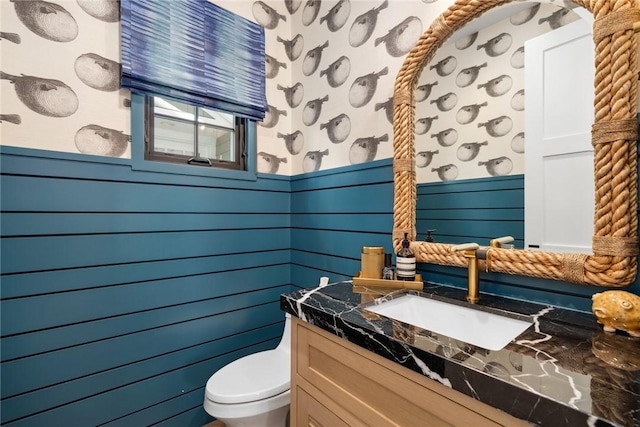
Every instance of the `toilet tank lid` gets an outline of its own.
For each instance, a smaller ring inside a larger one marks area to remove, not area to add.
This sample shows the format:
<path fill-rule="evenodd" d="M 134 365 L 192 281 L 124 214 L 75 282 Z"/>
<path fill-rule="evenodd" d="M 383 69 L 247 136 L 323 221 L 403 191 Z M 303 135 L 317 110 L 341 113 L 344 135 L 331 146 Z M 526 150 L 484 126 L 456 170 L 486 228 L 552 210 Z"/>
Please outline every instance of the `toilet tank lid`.
<path fill-rule="evenodd" d="M 205 395 L 207 399 L 219 403 L 244 403 L 266 399 L 287 391 L 290 387 L 290 353 L 276 349 L 252 354 L 241 358 L 223 367 L 211 376 L 207 382 Z"/>

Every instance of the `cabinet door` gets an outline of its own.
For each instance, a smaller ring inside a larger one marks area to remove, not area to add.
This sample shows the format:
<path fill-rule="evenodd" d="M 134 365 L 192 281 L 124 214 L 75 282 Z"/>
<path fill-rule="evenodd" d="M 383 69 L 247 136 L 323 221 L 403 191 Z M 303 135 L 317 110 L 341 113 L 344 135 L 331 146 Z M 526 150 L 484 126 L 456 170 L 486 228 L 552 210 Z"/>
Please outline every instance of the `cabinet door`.
<path fill-rule="evenodd" d="M 420 427 L 441 427 L 452 426 L 495 427 L 499 425 L 520 426 L 526 424 L 505 413 L 476 401 L 471 398 L 399 366 L 394 363 L 296 319 L 292 326 L 295 336 L 295 350 L 292 354 L 292 396 L 303 392 L 323 403 L 323 408 L 335 414 L 348 425 Z M 296 426 L 314 425 L 303 414 L 311 412 L 307 409 L 300 411 L 296 408 Z M 296 396 L 294 406 L 300 402 Z"/>
<path fill-rule="evenodd" d="M 348 425 L 335 414 L 307 393 L 302 388 L 298 387 L 295 394 L 296 398 L 296 412 L 295 417 L 296 423 L 296 427 L 348 427 Z"/>

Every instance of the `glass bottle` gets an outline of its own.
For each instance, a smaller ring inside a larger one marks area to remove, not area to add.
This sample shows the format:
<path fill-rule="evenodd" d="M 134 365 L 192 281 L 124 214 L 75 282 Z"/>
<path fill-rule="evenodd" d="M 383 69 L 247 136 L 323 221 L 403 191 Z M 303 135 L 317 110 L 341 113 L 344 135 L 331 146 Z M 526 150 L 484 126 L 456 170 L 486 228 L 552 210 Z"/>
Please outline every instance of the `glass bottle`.
<path fill-rule="evenodd" d="M 415 280 L 416 268 L 416 259 L 414 253 L 409 249 L 410 244 L 408 237 L 408 233 L 405 232 L 403 241 L 402 242 L 402 248 L 396 253 L 396 274 L 398 280 L 413 281 Z"/>
<path fill-rule="evenodd" d="M 382 273 L 382 279 L 389 280 L 393 280 L 394 278 L 394 271 L 392 265 L 392 258 L 391 260 L 392 254 L 390 253 L 385 253 L 385 266 Z"/>

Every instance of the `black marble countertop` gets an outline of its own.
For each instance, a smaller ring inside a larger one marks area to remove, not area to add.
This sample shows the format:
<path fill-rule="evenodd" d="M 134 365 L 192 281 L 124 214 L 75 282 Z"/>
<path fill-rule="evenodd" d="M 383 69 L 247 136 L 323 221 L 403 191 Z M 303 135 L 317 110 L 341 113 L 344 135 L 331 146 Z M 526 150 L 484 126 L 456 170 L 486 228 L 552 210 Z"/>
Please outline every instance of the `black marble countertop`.
<path fill-rule="evenodd" d="M 473 307 L 485 311 L 494 311 L 514 317 L 525 316 L 533 325 L 500 350 L 488 350 L 364 310 L 368 306 L 409 293 L 466 306 L 465 290 L 426 283 L 423 292 L 354 286 L 349 282 L 341 282 L 322 287 L 302 290 L 282 295 L 280 301 L 283 310 L 305 321 L 489 405 L 540 426 L 640 426 L 640 338 L 634 338 L 622 333 L 605 333 L 590 314 L 481 294 L 481 301 Z"/>

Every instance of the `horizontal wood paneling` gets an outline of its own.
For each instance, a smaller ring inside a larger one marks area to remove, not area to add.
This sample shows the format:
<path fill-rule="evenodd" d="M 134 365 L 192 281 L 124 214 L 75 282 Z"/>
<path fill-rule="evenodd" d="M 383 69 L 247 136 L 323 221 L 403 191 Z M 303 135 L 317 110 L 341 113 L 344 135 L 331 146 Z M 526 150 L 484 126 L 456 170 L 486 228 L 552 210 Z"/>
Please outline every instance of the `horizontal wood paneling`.
<path fill-rule="evenodd" d="M 292 282 L 295 286 L 304 287 L 317 286 L 320 276 L 327 276 L 333 281 L 351 279 L 360 269 L 360 254 L 362 246 L 384 246 L 387 252 L 392 252 L 391 230 L 393 226 L 393 178 L 390 160 L 373 162 L 369 167 L 340 168 L 310 176 L 292 177 L 292 208 L 291 257 L 292 263 L 291 272 Z"/>
<path fill-rule="evenodd" d="M 2 270 L 0 296 L 2 425 L 12 426 L 53 425 L 131 425 L 200 426 L 212 420 L 201 408 L 205 382 L 216 369 L 244 354 L 275 347 L 282 331 L 283 315 L 279 308 L 279 295 L 295 287 L 316 287 L 320 276 L 328 276 L 331 282 L 350 279 L 360 269 L 360 250 L 362 245 L 381 245 L 390 253 L 393 222 L 393 177 L 390 159 L 292 177 L 259 176 L 256 182 L 238 181 L 133 171 L 127 160 L 47 153 L 3 147 L 1 151 L 1 254 Z M 418 188 L 418 237 L 423 239 L 428 228 L 437 228 L 435 239 L 483 240 L 506 234 L 495 226 L 501 222 L 516 239 L 523 212 L 521 176 L 436 184 Z M 589 311 L 591 294 L 602 288 L 581 287 L 561 282 L 481 272 L 481 291 Z M 466 269 L 422 264 L 418 268 L 426 280 L 458 287 L 466 286 Z M 461 199 L 445 202 L 445 193 Z"/>
<path fill-rule="evenodd" d="M 2 353 L 3 361 L 9 361 L 76 346 L 98 340 L 108 339 L 145 330 L 149 330 L 162 327 L 167 325 L 190 321 L 208 316 L 214 313 L 221 313 L 233 310 L 241 310 L 246 307 L 267 302 L 276 301 L 281 293 L 286 293 L 289 286 L 285 285 L 242 293 L 244 286 L 228 290 L 227 295 L 188 303 L 188 306 L 181 304 L 128 314 L 45 329 L 28 333 L 19 334 L 3 338 L 1 342 L 3 349 Z"/>
<path fill-rule="evenodd" d="M 274 192 L 263 190 L 237 189 L 222 187 L 191 187 L 183 185 L 156 184 L 133 182 L 105 181 L 27 176 L 3 175 L 3 211 L 54 212 L 135 212 L 236 213 L 240 212 L 261 213 L 289 213 L 289 194 L 285 192 Z"/>
<path fill-rule="evenodd" d="M 83 289 L 125 284 L 146 281 L 211 273 L 218 271 L 225 271 L 287 263 L 290 259 L 290 249 L 260 252 L 259 260 L 254 253 L 226 254 L 180 259 L 154 261 L 63 270 L 6 275 L 2 277 L 2 298 L 4 299 Z"/>
<path fill-rule="evenodd" d="M 219 321 L 234 321 L 227 331 L 221 331 L 225 326 L 220 326 L 207 335 L 203 334 L 199 343 L 174 352 L 163 353 L 151 358 L 143 359 L 130 364 L 115 367 L 98 373 L 22 394 L 5 400 L 2 415 L 3 420 L 15 420 L 30 414 L 41 413 L 50 420 L 55 420 L 59 416 L 89 417 L 88 414 L 72 414 L 76 411 L 81 411 L 106 404 L 113 399 L 120 400 L 119 389 L 127 386 L 124 396 L 128 395 L 134 386 L 141 393 L 147 393 L 146 389 L 161 385 L 168 391 L 173 390 L 173 394 L 167 394 L 150 400 L 147 396 L 141 395 L 139 399 L 132 395 L 125 398 L 128 402 L 111 402 L 126 408 L 111 411 L 106 406 L 95 422 L 81 425 L 105 422 L 178 396 L 184 391 L 202 387 L 211 375 L 224 364 L 215 359 L 223 356 L 226 361 L 236 352 L 249 353 L 254 351 L 251 347 L 265 341 L 270 348 L 275 347 L 282 331 L 282 322 L 265 326 L 265 320 L 258 317 L 273 314 L 279 309 L 274 305 L 270 304 L 253 308 L 244 313 L 240 311 L 219 317 Z M 176 382 L 163 377 L 203 361 L 215 364 L 209 372 L 205 372 L 200 378 L 192 376 Z M 182 387 L 179 393 L 175 393 L 175 387 Z M 92 390 L 91 396 L 86 395 L 87 390 Z"/>
<path fill-rule="evenodd" d="M 267 214 L 263 213 L 238 213 L 231 215 L 224 213 L 124 213 L 118 214 L 94 213 L 89 215 L 85 212 L 75 213 L 18 213 L 4 212 L 0 229 L 2 235 L 6 237 L 55 235 L 90 234 L 170 232 L 183 231 L 202 231 L 223 230 L 281 228 L 289 227 L 289 217 L 280 213 Z"/>
<path fill-rule="evenodd" d="M 177 422 L 187 426 L 200 426 L 212 420 L 202 409 L 203 388 L 210 375 L 225 364 L 245 354 L 274 347 L 281 337 L 284 316 L 279 307 L 279 295 L 290 290 L 290 184 L 288 179 L 260 177 L 254 182 L 181 176 L 135 171 L 124 161 L 63 154 L 38 156 L 34 150 L 3 149 L 1 187 L 1 332 L 2 424 L 10 426 L 54 425 L 144 425 Z"/>
<path fill-rule="evenodd" d="M 51 328 L 91 321 L 189 303 L 252 290 L 282 285 L 281 279 L 288 276 L 288 264 L 267 267 L 242 269 L 234 271 L 160 280 L 62 293 L 48 294 L 27 298 L 20 298 L 1 301 L 2 316 L 7 318 L 3 326 L 3 337 Z M 62 311 L 58 308 L 66 304 L 75 310 Z M 255 283 L 256 276 L 261 278 L 260 284 Z M 37 312 L 39 316 L 32 316 Z"/>
<path fill-rule="evenodd" d="M 256 234 L 255 230 L 234 230 L 152 233 L 109 234 L 95 235 L 7 238 L 3 239 L 3 250 L 0 258 L 2 274 L 105 265 L 218 255 L 237 253 L 251 253 L 285 249 L 289 248 L 289 228 L 265 229 L 260 231 L 260 238 L 255 238 Z"/>
<path fill-rule="evenodd" d="M 512 236 L 516 240 L 512 243 L 517 247 L 523 248 L 524 242 L 524 175 L 436 183 L 420 184 L 417 189 L 418 195 L 416 210 L 416 225 L 419 240 L 425 239 L 429 229 L 437 230 L 432 234 L 434 241 L 455 244 L 470 242 L 476 242 L 482 245 L 488 245 L 491 239 L 504 236 Z"/>

